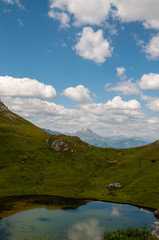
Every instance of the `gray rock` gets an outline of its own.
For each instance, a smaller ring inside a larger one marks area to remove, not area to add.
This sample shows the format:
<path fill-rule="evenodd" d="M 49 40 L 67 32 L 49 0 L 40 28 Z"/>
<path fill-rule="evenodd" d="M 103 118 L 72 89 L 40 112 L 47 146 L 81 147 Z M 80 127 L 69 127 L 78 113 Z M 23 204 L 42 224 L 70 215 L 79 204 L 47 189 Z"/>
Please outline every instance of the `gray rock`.
<path fill-rule="evenodd" d="M 108 185 L 105 186 L 109 188 L 115 187 L 116 188 L 123 188 L 123 187 L 120 183 L 116 182 L 117 183 L 112 183 Z"/>
<path fill-rule="evenodd" d="M 157 236 L 158 239 L 159 237 L 159 222 L 154 222 L 154 227 L 155 225 L 156 230 L 152 231 L 152 234 Z"/>
<path fill-rule="evenodd" d="M 159 218 L 159 209 L 158 209 L 154 212 L 154 216 L 157 218 Z"/>
<path fill-rule="evenodd" d="M 56 151 L 58 152 L 59 151 L 71 151 L 71 153 L 75 152 L 74 148 L 73 150 L 72 148 L 68 142 L 62 140 L 50 138 L 46 139 L 46 142 L 49 143 L 50 143 L 51 147 L 52 148 Z"/>
<path fill-rule="evenodd" d="M 21 160 L 20 164 L 24 164 L 26 162 L 22 161 Z"/>

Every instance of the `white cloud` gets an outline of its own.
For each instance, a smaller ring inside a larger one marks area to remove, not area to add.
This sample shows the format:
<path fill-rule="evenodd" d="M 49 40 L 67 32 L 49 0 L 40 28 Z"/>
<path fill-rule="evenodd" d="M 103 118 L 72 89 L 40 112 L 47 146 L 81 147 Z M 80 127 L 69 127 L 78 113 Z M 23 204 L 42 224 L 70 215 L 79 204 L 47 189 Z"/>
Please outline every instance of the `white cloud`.
<path fill-rule="evenodd" d="M 88 25 L 86 24 L 95 25 L 100 25 L 108 19 L 109 15 L 113 13 L 113 15 L 123 22 L 128 22 L 141 21 L 146 28 L 150 28 L 159 29 L 159 16 L 158 12 L 159 6 L 159 1 L 157 0 L 128 0 L 86 0 L 88 1 L 82 0 L 49 0 L 50 4 L 50 9 L 57 9 L 62 12 L 68 12 L 66 13 L 73 17 L 74 21 L 74 25 L 78 26 L 81 25 Z M 113 4 L 116 9 L 114 12 L 111 7 Z"/>
<path fill-rule="evenodd" d="M 75 46 L 74 49 L 79 56 L 81 56 L 86 59 L 91 60 L 97 63 L 101 63 L 105 62 L 107 57 L 111 57 L 112 55 L 113 48 L 109 46 L 111 45 L 110 44 L 107 39 L 104 39 L 102 30 L 99 30 L 95 32 L 93 30 L 91 27 L 85 27 L 80 35 L 80 38 L 78 42 Z"/>
<path fill-rule="evenodd" d="M 152 118 L 148 119 L 148 123 L 151 124 L 156 124 L 154 125 L 159 124 L 159 118 L 153 117 L 155 118 Z"/>
<path fill-rule="evenodd" d="M 123 101 L 120 96 L 118 96 L 114 97 L 111 101 L 110 99 L 105 105 L 106 108 L 111 109 L 119 109 L 130 110 L 135 109 L 133 110 L 140 109 L 140 103 L 136 100 L 135 99 L 127 101 L 128 102 Z"/>
<path fill-rule="evenodd" d="M 159 98 L 154 98 L 156 99 L 152 99 L 147 105 L 148 108 L 155 112 L 158 112 L 159 114 Z"/>
<path fill-rule="evenodd" d="M 155 60 L 159 58 L 159 34 L 156 34 L 158 35 L 152 37 L 150 40 L 150 41 L 144 48 L 145 53 L 146 51 L 147 57 L 148 59 Z"/>
<path fill-rule="evenodd" d="M 55 19 L 59 20 L 61 24 L 61 28 L 66 28 L 70 27 L 69 23 L 70 19 L 69 15 L 63 12 L 58 12 L 51 10 L 48 12 L 49 17 Z"/>
<path fill-rule="evenodd" d="M 110 85 L 106 84 L 105 87 L 106 91 L 115 91 L 120 92 L 125 95 L 134 94 L 139 94 L 139 89 L 137 83 L 133 83 L 131 79 L 127 80 L 129 81 L 123 81 L 119 82 L 116 86 L 112 87 L 108 87 L 111 85 L 109 84 Z"/>
<path fill-rule="evenodd" d="M 120 79 L 121 81 L 115 86 L 111 87 L 111 83 L 107 83 L 105 86 L 106 91 L 113 91 L 120 92 L 125 95 L 134 94 L 139 94 L 140 91 L 139 90 L 138 83 L 132 83 L 133 79 L 130 79 L 126 81 L 127 75 L 126 77 L 125 71 L 126 73 L 126 69 L 123 67 L 118 67 L 116 68 L 117 74 L 117 75 Z"/>
<path fill-rule="evenodd" d="M 110 24 L 109 22 L 105 22 L 104 26 L 107 30 L 110 35 L 117 35 L 118 33 L 117 28 L 116 30 L 116 25 L 112 23 Z"/>
<path fill-rule="evenodd" d="M 24 24 L 21 19 L 19 19 L 17 20 L 19 25 L 21 26 L 25 25 Z"/>
<path fill-rule="evenodd" d="M 139 21 L 143 22 L 144 26 L 147 28 L 152 28 L 159 29 L 159 16 L 158 12 L 159 6 L 159 1 L 157 0 L 139 0 L 141 1 L 135 0 L 112 0 L 111 2 L 113 3 L 116 8 L 116 11 L 114 12 L 115 16 L 119 18 L 122 22 L 128 22 Z"/>
<path fill-rule="evenodd" d="M 129 101 L 123 101 L 118 95 L 111 100 L 109 100 L 105 103 L 94 103 L 82 105 L 80 107 L 82 110 L 86 115 L 86 116 L 90 116 L 91 115 L 90 119 L 95 119 L 100 122 L 104 121 L 113 123 L 114 122 L 119 123 L 127 121 L 130 121 L 135 118 L 140 118 L 144 115 L 141 114 L 140 107 L 140 103 L 134 99 Z"/>
<path fill-rule="evenodd" d="M 71 17 L 72 14 L 74 18 L 74 25 L 78 25 L 76 26 L 89 24 L 94 25 L 99 25 L 107 19 L 110 9 L 111 5 L 110 4 L 110 0 L 86 0 L 88 1 L 82 0 L 49 0 L 50 2 L 50 8 L 53 9 L 58 9 L 64 12 L 64 11 L 69 13 Z"/>
<path fill-rule="evenodd" d="M 148 89 L 152 89 L 156 90 L 154 89 L 159 89 L 159 74 L 151 73 L 149 74 L 144 74 L 142 77 L 140 82 L 139 83 L 140 88 L 145 90 Z"/>
<path fill-rule="evenodd" d="M 19 8 L 24 9 L 24 7 L 21 3 L 20 0 L 0 0 L 8 4 L 13 4 L 11 5 L 16 4 L 17 4 Z"/>
<path fill-rule="evenodd" d="M 152 20 L 154 19 L 147 21 L 149 22 L 146 21 L 143 23 L 144 27 L 148 29 L 149 29 L 153 28 L 158 30 L 159 28 L 159 20 L 158 19 Z"/>
<path fill-rule="evenodd" d="M 41 83 L 34 79 L 24 78 L 15 78 L 8 76 L 0 76 L 0 95 L 3 96 L 7 96 L 26 97 L 33 97 L 37 98 L 46 99 L 56 98 L 56 91 L 52 86 Z"/>
<path fill-rule="evenodd" d="M 75 87 L 70 87 L 66 89 L 63 91 L 63 95 L 64 95 L 70 99 L 79 103 L 86 103 L 91 101 L 91 99 L 89 95 L 90 92 L 88 88 L 86 88 L 82 85 L 79 85 Z"/>
<path fill-rule="evenodd" d="M 119 97 L 115 97 L 114 99 L 110 100 L 105 103 L 91 103 L 79 105 L 77 109 L 68 109 L 61 105 L 58 105 L 52 102 L 44 101 L 39 99 L 2 97 L 2 100 L 11 110 L 24 117 L 27 118 L 40 127 L 56 130 L 63 132 L 74 132 L 82 128 L 90 127 L 93 131 L 106 137 L 114 135 L 126 135 L 130 137 L 135 135 L 142 137 L 150 135 L 157 139 L 159 134 L 158 124 L 152 124 L 152 119 L 150 119 L 142 112 L 140 107 L 140 103 L 134 99 L 129 101 L 124 101 Z"/>
<path fill-rule="evenodd" d="M 55 103 L 42 100 L 38 99 L 34 99 L 30 98 L 29 99 L 25 98 L 17 98 L 5 97 L 1 100 L 4 101 L 11 110 L 25 117 L 35 117 L 40 115 L 43 116 L 56 116 L 65 114 L 66 110 L 68 114 L 69 109 L 68 111 L 67 111 L 64 106 L 55 104 Z"/>
<path fill-rule="evenodd" d="M 116 68 L 117 74 L 118 77 L 122 77 L 125 73 L 125 71 L 126 71 L 124 67 L 118 67 Z"/>

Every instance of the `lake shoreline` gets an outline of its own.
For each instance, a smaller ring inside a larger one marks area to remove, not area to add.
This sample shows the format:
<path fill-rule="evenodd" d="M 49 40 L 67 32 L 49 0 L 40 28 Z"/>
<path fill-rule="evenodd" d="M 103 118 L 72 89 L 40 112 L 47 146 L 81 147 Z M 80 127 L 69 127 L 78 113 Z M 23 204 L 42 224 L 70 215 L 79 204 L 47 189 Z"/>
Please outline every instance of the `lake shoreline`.
<path fill-rule="evenodd" d="M 109 201 L 98 199 L 81 198 L 69 197 L 58 196 L 48 195 L 23 195 L 19 196 L 16 196 L 0 197 L 0 207 L 3 202 L 8 203 L 6 202 L 10 202 L 13 203 L 17 201 L 17 202 L 26 201 L 31 201 L 32 203 L 37 202 L 38 199 L 39 205 L 41 200 L 42 204 L 44 200 L 46 205 L 50 203 L 49 201 L 51 201 L 57 199 L 57 200 L 69 203 L 75 202 L 80 204 L 83 205 L 88 203 L 89 202 L 98 202 L 98 201 L 106 203 L 112 203 L 120 205 L 120 204 L 124 205 L 128 205 L 139 208 L 139 209 L 143 209 L 153 213 L 153 215 L 156 209 L 157 208 L 152 208 L 139 205 L 131 204 L 132 203 L 127 203 L 116 201 Z"/>

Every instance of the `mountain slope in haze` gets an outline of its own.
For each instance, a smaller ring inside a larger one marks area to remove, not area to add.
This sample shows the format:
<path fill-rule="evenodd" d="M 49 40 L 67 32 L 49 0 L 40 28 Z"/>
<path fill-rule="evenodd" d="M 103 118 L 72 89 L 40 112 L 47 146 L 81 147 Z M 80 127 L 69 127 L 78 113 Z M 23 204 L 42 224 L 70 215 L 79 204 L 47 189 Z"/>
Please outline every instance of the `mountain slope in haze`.
<path fill-rule="evenodd" d="M 129 148 L 141 146 L 148 144 L 149 143 L 141 139 L 129 138 L 123 137 L 125 136 L 119 136 L 121 137 L 116 136 L 116 139 L 112 137 L 113 138 L 109 137 L 110 138 L 103 137 L 93 132 L 88 128 L 82 128 L 82 129 L 72 134 L 67 133 L 69 134 L 68 135 L 74 136 L 78 136 L 81 140 L 86 142 L 92 145 L 97 147 L 101 147 L 106 148 L 106 147 L 117 148 Z M 52 131 L 48 129 L 44 129 L 45 131 L 50 133 L 53 134 L 60 134 L 60 132 Z"/>
<path fill-rule="evenodd" d="M 57 131 L 53 131 L 49 129 L 43 128 L 43 130 L 51 134 L 56 135 L 63 134 L 61 132 Z"/>
<path fill-rule="evenodd" d="M 73 135 L 76 136 L 80 137 L 81 139 L 82 140 L 92 145 L 99 147 L 103 147 L 103 148 L 107 147 L 118 148 L 128 148 L 142 146 L 148 144 L 146 141 L 140 140 L 136 140 L 132 138 L 122 138 L 117 140 L 103 137 L 97 134 L 92 132 L 91 130 L 87 128 L 88 129 L 82 129 L 74 133 Z"/>
<path fill-rule="evenodd" d="M 109 148 L 105 149 L 92 146 L 82 141 L 77 137 L 61 135 L 52 135 L 37 127 L 28 121 L 11 112 L 0 102 L 0 193 L 0 197 L 28 195 L 50 195 L 75 198 L 81 198 L 94 199 L 117 202 L 128 203 L 148 207 L 159 208 L 159 145 L 159 141 L 142 147 L 127 149 L 115 149 Z M 115 183 L 118 182 L 124 187 L 121 189 L 106 187 L 111 183 Z"/>

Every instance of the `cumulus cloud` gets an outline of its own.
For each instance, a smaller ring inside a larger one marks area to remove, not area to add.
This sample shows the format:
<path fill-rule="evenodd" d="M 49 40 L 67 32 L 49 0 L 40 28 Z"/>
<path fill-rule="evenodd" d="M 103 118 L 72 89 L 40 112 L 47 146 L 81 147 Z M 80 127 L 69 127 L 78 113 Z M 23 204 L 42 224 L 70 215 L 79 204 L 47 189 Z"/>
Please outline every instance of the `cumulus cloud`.
<path fill-rule="evenodd" d="M 100 122 L 100 123 L 104 121 L 108 123 L 123 123 L 128 121 L 132 121 L 136 118 L 137 119 L 144 117 L 143 116 L 142 112 L 140 110 L 140 103 L 134 99 L 127 101 L 123 101 L 118 95 L 111 100 L 109 100 L 105 103 L 94 103 L 82 105 L 80 107 L 81 111 L 82 109 L 83 114 L 85 114 L 91 118 L 89 119 L 95 119 Z"/>
<path fill-rule="evenodd" d="M 25 117 L 30 117 L 28 118 L 39 116 L 56 116 L 68 114 L 69 110 L 67 111 L 64 106 L 55 104 L 55 103 L 42 100 L 38 99 L 26 98 L 17 98 L 5 97 L 1 99 L 7 104 L 7 105 L 11 110 Z M 73 114 L 73 111 L 72 112 Z"/>
<path fill-rule="evenodd" d="M 63 91 L 63 95 L 74 101 L 78 102 L 79 103 L 84 103 L 91 102 L 91 99 L 89 95 L 90 92 L 88 88 L 86 88 L 82 85 L 79 85 L 75 87 L 70 87 L 66 89 Z"/>
<path fill-rule="evenodd" d="M 129 81 L 123 81 L 118 83 L 117 85 L 113 87 L 108 87 L 111 85 L 109 84 L 110 85 L 106 84 L 105 87 L 105 89 L 108 91 L 113 91 L 120 92 L 125 95 L 134 94 L 138 94 L 139 92 L 139 91 L 138 87 L 136 83 L 133 83 L 131 79 L 127 80 Z"/>
<path fill-rule="evenodd" d="M 111 1 L 116 8 L 115 12 L 114 10 L 114 15 L 119 18 L 122 22 L 128 22 L 139 21 L 143 22 L 144 26 L 147 28 L 152 28 L 159 29 L 159 16 L 158 12 L 159 6 L 159 1 L 157 0 L 150 0 L 152 1 L 146 0 L 139 0 L 141 1 L 135 0 L 126 0 L 128 1 L 122 0 L 113 0 Z"/>
<path fill-rule="evenodd" d="M 147 107 L 153 111 L 159 113 L 159 98 L 154 98 L 156 99 L 152 99 L 149 103 L 148 101 Z"/>
<path fill-rule="evenodd" d="M 70 27 L 69 23 L 70 19 L 69 15 L 63 12 L 59 12 L 51 10 L 48 12 L 49 17 L 55 19 L 59 20 L 61 24 L 61 28 L 66 28 Z"/>
<path fill-rule="evenodd" d="M 154 36 L 151 38 L 149 43 L 144 47 L 144 51 L 146 52 L 148 60 L 149 59 L 154 60 L 159 59 L 159 34 L 155 35 L 157 36 Z"/>
<path fill-rule="evenodd" d="M 33 97 L 37 98 L 46 99 L 56 98 L 56 91 L 52 86 L 41 83 L 34 79 L 24 78 L 15 78 L 8 76 L 0 76 L 0 95 L 3 96 L 7 96 L 26 97 Z"/>
<path fill-rule="evenodd" d="M 124 76 L 125 76 L 125 71 L 126 71 L 124 67 L 118 67 L 116 68 L 117 74 L 117 76 L 120 78 Z"/>
<path fill-rule="evenodd" d="M 65 108 L 64 106 L 55 104 L 55 103 L 42 100 L 38 99 L 26 98 L 19 98 L 3 97 L 2 100 L 11 110 L 24 117 L 34 120 L 34 123 L 42 127 L 54 129 L 66 132 L 70 132 L 75 131 L 80 128 L 84 128 L 87 127 L 92 128 L 93 125 L 95 129 L 102 129 L 101 132 L 103 135 L 103 129 L 108 135 L 108 131 L 112 136 L 111 132 L 114 131 L 117 133 L 119 129 L 119 123 L 121 129 L 126 127 L 126 123 L 136 123 L 145 117 L 140 108 L 140 104 L 136 100 L 124 101 L 118 96 L 110 100 L 105 103 L 90 103 L 79 105 L 77 109 L 73 109 Z M 40 119 L 35 121 L 34 119 Z"/>
<path fill-rule="evenodd" d="M 130 79 L 126 81 L 127 75 L 126 77 L 125 71 L 126 73 L 126 69 L 123 67 L 118 67 L 117 69 L 116 67 L 117 75 L 120 79 L 121 80 L 116 86 L 110 87 L 111 85 L 111 83 L 107 83 L 105 86 L 106 91 L 115 91 L 120 92 L 125 95 L 134 94 L 139 94 L 140 90 L 139 92 L 138 84 L 136 83 L 132 83 L 133 79 Z"/>
<path fill-rule="evenodd" d="M 157 19 L 153 19 L 148 21 L 143 22 L 144 27 L 148 29 L 149 29 L 153 28 L 158 30 L 159 28 L 159 20 Z"/>
<path fill-rule="evenodd" d="M 139 109 L 140 107 L 140 103 L 136 100 L 135 99 L 127 101 L 127 102 L 122 100 L 120 96 L 118 96 L 114 97 L 111 101 L 110 99 L 105 105 L 106 108 L 111 109 L 122 109 L 126 110 Z"/>
<path fill-rule="evenodd" d="M 85 27 L 82 33 L 80 33 L 80 38 L 78 42 L 74 47 L 74 49 L 79 56 L 81 56 L 86 59 L 91 60 L 97 63 L 103 63 L 105 62 L 107 57 L 111 57 L 112 55 L 113 48 L 111 47 L 109 41 L 106 39 L 104 39 L 103 32 L 102 30 L 99 30 L 95 32 L 93 30 L 91 27 Z"/>
<path fill-rule="evenodd" d="M 119 96 L 116 97 L 103 103 L 89 103 L 80 105 L 74 109 L 65 107 L 54 103 L 43 100 L 32 98 L 18 98 L 6 97 L 2 96 L 1 99 L 9 108 L 9 109 L 23 117 L 24 117 L 30 120 L 36 125 L 43 128 L 47 128 L 63 132 L 74 132 L 81 128 L 91 128 L 95 132 L 101 135 L 106 136 L 118 135 L 120 130 L 120 135 L 126 135 L 130 137 L 135 135 L 142 137 L 150 135 L 157 139 L 159 134 L 158 124 L 155 124 L 159 119 L 152 119 L 145 115 L 142 111 L 140 107 L 140 103 L 134 99 L 127 101 L 122 100 Z"/>
<path fill-rule="evenodd" d="M 118 18 L 121 22 L 128 22 L 141 21 L 145 28 L 150 28 L 159 29 L 159 17 L 158 13 L 159 5 L 159 1 L 157 0 L 128 0 L 88 0 L 87 2 L 84 0 L 49 0 L 50 4 L 50 9 L 57 9 L 62 12 L 65 12 L 71 16 L 73 16 L 73 24 L 77 26 L 90 24 L 91 25 L 100 25 L 108 19 L 109 15 L 113 13 L 113 16 Z M 115 10 L 111 7 L 114 6 Z"/>
<path fill-rule="evenodd" d="M 144 74 L 142 77 L 140 83 L 139 81 L 140 88 L 145 90 L 148 89 L 152 89 L 156 90 L 154 89 L 159 89 L 159 74 L 151 73 L 149 74 Z"/>
<path fill-rule="evenodd" d="M 76 26 L 89 24 L 94 25 L 99 25 L 103 22 L 108 18 L 109 12 L 111 7 L 110 0 L 86 0 L 88 1 L 82 0 L 49 0 L 50 2 L 50 8 L 53 9 L 58 9 L 63 12 L 67 12 L 74 17 L 74 25 L 76 25 Z"/>

